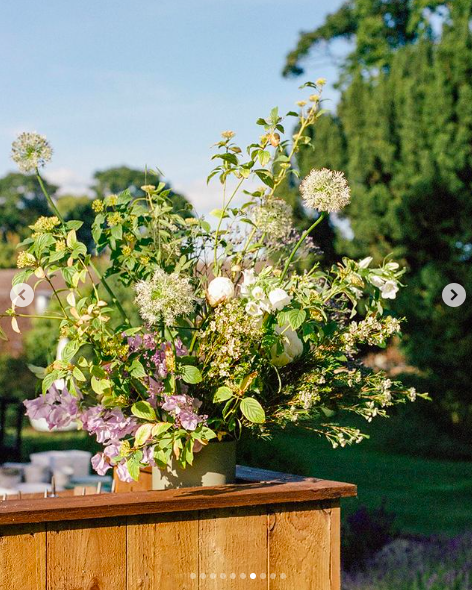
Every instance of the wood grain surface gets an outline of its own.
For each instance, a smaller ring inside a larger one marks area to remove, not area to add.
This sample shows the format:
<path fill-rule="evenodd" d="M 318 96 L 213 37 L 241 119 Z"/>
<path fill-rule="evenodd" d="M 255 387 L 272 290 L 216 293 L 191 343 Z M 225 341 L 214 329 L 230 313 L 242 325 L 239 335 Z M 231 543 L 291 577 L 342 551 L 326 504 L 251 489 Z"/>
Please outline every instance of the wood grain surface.
<path fill-rule="evenodd" d="M 16 527 L 0 527 L 0 590 L 46 590 L 46 538 L 45 525 L 29 524 Z"/>
<path fill-rule="evenodd" d="M 317 501 L 347 497 L 356 495 L 356 485 L 320 480 L 304 480 L 292 482 L 259 482 L 243 484 L 234 484 L 216 487 L 188 488 L 160 491 L 155 491 L 63 497 L 29 500 L 13 500 L 0 503 L 0 525 L 33 522 L 48 522 L 146 514 L 181 512 L 236 507 Z"/>
<path fill-rule="evenodd" d="M 267 590 L 267 579 L 261 579 L 260 575 L 267 572 L 268 560 L 268 550 L 267 511 L 265 507 L 251 507 L 249 508 L 235 508 L 201 513 L 199 530 L 200 538 L 199 564 L 200 580 L 199 590 L 219 590 L 223 588 L 230 590 L 240 590 L 247 588 L 249 583 L 252 590 Z"/>
<path fill-rule="evenodd" d="M 197 512 L 174 515 L 161 514 L 157 515 L 129 517 L 127 529 L 127 590 L 198 590 L 199 521 Z M 195 576 L 190 575 L 195 572 Z"/>
<path fill-rule="evenodd" d="M 127 590 L 126 579 L 126 564 L 127 560 L 126 543 L 126 527 L 122 521 L 109 519 L 102 521 L 89 521 L 53 523 L 48 525 L 47 536 L 47 590 Z"/>
<path fill-rule="evenodd" d="M 300 507 L 283 505 L 271 511 L 269 518 L 269 590 L 331 590 L 330 552 L 331 550 L 330 511 L 319 505 L 311 503 Z"/>

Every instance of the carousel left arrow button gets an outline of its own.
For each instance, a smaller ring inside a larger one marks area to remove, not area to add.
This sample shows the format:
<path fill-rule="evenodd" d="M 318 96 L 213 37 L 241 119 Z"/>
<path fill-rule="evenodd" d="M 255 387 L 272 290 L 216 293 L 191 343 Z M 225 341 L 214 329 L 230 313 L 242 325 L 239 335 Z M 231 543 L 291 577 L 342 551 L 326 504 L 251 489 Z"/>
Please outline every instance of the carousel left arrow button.
<path fill-rule="evenodd" d="M 25 307 L 29 306 L 32 302 L 34 298 L 34 293 L 33 288 L 29 285 L 25 283 L 19 283 L 13 287 L 10 292 L 10 298 L 12 302 L 15 307 Z"/>

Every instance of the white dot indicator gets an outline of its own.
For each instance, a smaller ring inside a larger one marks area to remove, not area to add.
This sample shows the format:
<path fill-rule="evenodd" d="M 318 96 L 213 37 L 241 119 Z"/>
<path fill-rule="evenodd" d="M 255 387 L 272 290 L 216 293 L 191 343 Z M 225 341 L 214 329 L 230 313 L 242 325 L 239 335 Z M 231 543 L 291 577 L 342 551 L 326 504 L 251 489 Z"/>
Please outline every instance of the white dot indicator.
<path fill-rule="evenodd" d="M 250 576 L 251 579 L 254 579 L 258 576 L 254 573 L 251 573 Z"/>
<path fill-rule="evenodd" d="M 235 573 L 231 573 L 230 575 L 230 579 L 234 579 L 236 578 L 236 574 Z"/>
<path fill-rule="evenodd" d="M 205 573 L 201 573 L 200 576 L 201 579 L 205 579 L 206 578 L 206 574 Z"/>
<path fill-rule="evenodd" d="M 246 578 L 246 574 L 245 573 L 241 573 L 240 576 L 241 579 L 245 579 Z"/>
<path fill-rule="evenodd" d="M 195 573 L 191 573 L 190 575 L 191 579 L 195 579 L 197 578 L 197 574 Z"/>
<path fill-rule="evenodd" d="M 271 579 L 275 579 L 276 578 L 276 574 L 275 573 L 271 573 L 270 576 Z"/>
<path fill-rule="evenodd" d="M 266 573 L 261 573 L 260 576 L 261 579 L 266 579 Z"/>
<path fill-rule="evenodd" d="M 220 576 L 221 579 L 226 579 L 226 575 L 225 573 L 221 573 Z"/>
<path fill-rule="evenodd" d="M 280 578 L 282 579 L 286 579 L 286 577 L 287 577 L 285 573 L 281 573 L 283 574 L 280 574 Z"/>

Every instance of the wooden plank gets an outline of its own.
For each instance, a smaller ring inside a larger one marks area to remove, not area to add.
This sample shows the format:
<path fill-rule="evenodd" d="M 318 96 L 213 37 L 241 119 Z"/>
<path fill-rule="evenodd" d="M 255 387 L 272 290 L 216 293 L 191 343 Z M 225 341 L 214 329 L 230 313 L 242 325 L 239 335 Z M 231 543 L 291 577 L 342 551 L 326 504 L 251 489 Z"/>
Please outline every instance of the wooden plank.
<path fill-rule="evenodd" d="M 330 590 L 341 590 L 341 515 L 340 502 L 339 501 L 332 501 L 329 509 L 330 515 L 330 567 L 331 585 Z"/>
<path fill-rule="evenodd" d="M 302 506 L 284 505 L 276 508 L 269 516 L 269 590 L 331 590 L 330 549 L 331 545 L 330 526 L 330 511 L 322 508 L 319 503 L 312 503 Z"/>
<path fill-rule="evenodd" d="M 126 520 L 121 518 L 121 523 L 113 519 L 98 522 L 94 521 L 66 522 L 55 523 L 48 526 L 47 535 L 47 590 L 126 590 L 126 527 L 122 524 Z"/>
<path fill-rule="evenodd" d="M 225 510 L 202 512 L 200 515 L 199 590 L 220 590 L 224 588 L 230 590 L 239 590 L 246 589 L 249 583 L 252 590 L 267 590 L 268 547 L 267 542 L 267 513 L 265 507 L 251 507 L 247 508 L 233 508 Z"/>
<path fill-rule="evenodd" d="M 33 522 L 51 522 L 67 520 L 96 519 L 109 517 L 178 512 L 187 512 L 195 510 L 208 510 L 222 508 L 305 502 L 356 496 L 356 486 L 344 483 L 320 480 L 304 480 L 292 482 L 265 482 L 229 485 L 214 487 L 186 488 L 171 490 L 116 494 L 108 494 L 28 500 L 16 500 L 0 503 L 0 525 Z"/>
<path fill-rule="evenodd" d="M 29 524 L 16 527 L 0 528 L 0 590 L 46 590 L 46 538 L 45 525 Z"/>
<path fill-rule="evenodd" d="M 127 536 L 127 590 L 198 590 L 198 513 L 193 512 L 174 515 L 159 515 L 128 517 Z"/>

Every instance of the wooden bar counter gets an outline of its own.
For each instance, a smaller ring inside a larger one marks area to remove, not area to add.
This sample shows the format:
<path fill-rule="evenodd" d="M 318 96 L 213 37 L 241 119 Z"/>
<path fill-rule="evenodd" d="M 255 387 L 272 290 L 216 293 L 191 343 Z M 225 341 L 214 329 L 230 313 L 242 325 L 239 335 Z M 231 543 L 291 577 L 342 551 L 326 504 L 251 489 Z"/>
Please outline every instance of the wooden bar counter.
<path fill-rule="evenodd" d="M 354 485 L 239 467 L 237 484 L 208 488 L 187 488 L 165 491 L 145 491 L 0 501 L 0 590 L 239 590 L 245 588 L 257 590 L 340 590 L 340 498 L 357 495 Z"/>

